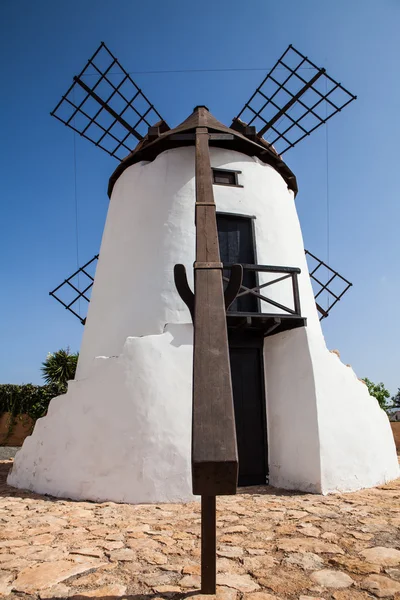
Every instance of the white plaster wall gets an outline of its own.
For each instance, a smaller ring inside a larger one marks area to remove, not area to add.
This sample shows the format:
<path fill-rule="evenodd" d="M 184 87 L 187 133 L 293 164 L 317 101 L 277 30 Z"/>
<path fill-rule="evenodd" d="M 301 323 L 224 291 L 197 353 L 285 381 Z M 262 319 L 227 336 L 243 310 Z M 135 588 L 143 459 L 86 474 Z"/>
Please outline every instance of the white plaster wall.
<path fill-rule="evenodd" d="M 177 294 L 173 279 L 173 268 L 175 263 L 184 262 L 188 267 L 188 276 L 192 282 L 192 266 L 195 258 L 194 229 L 194 148 L 179 148 L 162 153 L 153 162 L 136 164 L 127 169 L 117 181 L 111 198 L 80 353 L 77 378 L 85 377 L 95 356 L 115 356 L 119 354 L 127 337 L 161 333 L 166 323 L 190 322 L 189 313 Z"/>
<path fill-rule="evenodd" d="M 169 325 L 164 333 L 140 338 L 128 338 L 120 356 L 116 358 L 98 358 L 93 366 L 91 376 L 83 380 L 70 382 L 67 394 L 54 398 L 51 402 L 48 415 L 37 422 L 33 434 L 25 440 L 22 448 L 16 455 L 14 465 L 7 481 L 10 485 L 60 497 L 98 501 L 108 500 L 117 502 L 140 503 L 185 501 L 192 499 L 190 460 L 191 432 L 191 393 L 192 325 Z"/>
<path fill-rule="evenodd" d="M 306 328 L 300 328 L 266 338 L 264 343 L 265 373 L 267 404 L 267 418 L 270 484 L 279 488 L 301 490 L 312 493 L 321 493 L 321 466 L 317 400 L 312 362 L 308 346 Z"/>
<path fill-rule="evenodd" d="M 112 195 L 80 355 L 76 381 L 71 383 L 67 395 L 53 400 L 47 417 L 39 421 L 32 436 L 26 440 L 8 480 L 10 484 L 57 496 L 132 502 L 161 502 L 191 498 L 190 467 L 192 336 L 189 312 L 177 294 L 173 281 L 173 264 L 185 263 L 191 281 L 195 244 L 194 209 L 194 148 L 179 148 L 162 153 L 155 161 L 130 166 L 117 182 Z M 254 216 L 258 263 L 301 267 L 299 284 L 303 317 L 307 317 L 307 327 L 268 338 L 265 343 L 269 457 L 272 485 L 311 492 L 356 489 L 377 484 L 398 476 L 397 460 L 388 420 L 348 368 L 328 352 L 322 335 L 306 263 L 301 232 L 293 197 L 282 178 L 272 167 L 237 152 L 211 148 L 212 166 L 242 171 L 238 178 L 243 188 L 213 186 L 218 211 Z M 284 305 L 292 295 L 291 288 L 272 286 L 267 293 Z"/>
<path fill-rule="evenodd" d="M 150 163 L 142 163 L 129 167 L 117 181 L 111 198 L 79 359 L 77 378 L 86 376 L 92 360 L 99 355 L 114 356 L 119 354 L 127 337 L 160 333 L 167 322 L 190 322 L 189 313 L 176 292 L 173 280 L 173 268 L 175 263 L 185 263 L 191 284 L 195 249 L 194 204 L 195 200 L 194 177 L 194 147 L 167 150 Z M 229 168 L 242 171 L 239 178 L 243 188 L 213 186 L 218 211 L 257 216 L 255 223 L 258 263 L 301 267 L 300 288 L 303 314 L 309 318 L 309 325 L 320 329 L 304 254 L 302 238 L 293 197 L 282 177 L 270 166 L 240 153 L 211 147 L 212 166 Z M 285 282 L 267 289 L 273 299 L 289 305 L 292 299 L 291 286 Z M 271 305 L 265 305 L 262 312 L 273 312 Z"/>
<path fill-rule="evenodd" d="M 344 365 L 336 355 L 328 351 L 322 336 L 310 328 L 300 328 L 265 339 L 265 360 L 270 476 L 270 484 L 280 488 L 320 493 L 343 492 L 379 485 L 399 477 L 399 468 L 393 436 L 387 415 L 379 406 L 377 400 L 369 395 L 367 388 L 357 377 L 352 369 Z"/>
<path fill-rule="evenodd" d="M 306 331 L 308 346 L 312 359 L 317 401 L 321 464 L 321 489 L 323 493 L 350 491 L 383 484 L 400 476 L 395 444 L 388 416 L 380 407 L 376 399 L 370 396 L 366 385 L 359 380 L 353 370 L 342 363 L 336 354 L 327 351 L 323 339 L 312 332 Z"/>

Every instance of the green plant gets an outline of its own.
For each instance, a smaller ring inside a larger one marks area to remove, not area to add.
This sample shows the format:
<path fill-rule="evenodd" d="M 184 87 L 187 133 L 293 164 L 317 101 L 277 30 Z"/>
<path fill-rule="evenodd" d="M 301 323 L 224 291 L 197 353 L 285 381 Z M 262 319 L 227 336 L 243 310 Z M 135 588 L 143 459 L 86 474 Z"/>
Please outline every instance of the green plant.
<path fill-rule="evenodd" d="M 54 353 L 49 353 L 42 365 L 41 371 L 46 384 L 57 386 L 59 393 L 65 393 L 67 389 L 67 385 L 68 381 L 74 379 L 79 353 L 71 353 L 69 348 L 65 349 L 61 349 Z"/>
<path fill-rule="evenodd" d="M 0 415 L 4 413 L 9 413 L 7 424 L 10 432 L 15 422 L 15 418 L 19 415 L 27 415 L 34 420 L 44 416 L 47 412 L 49 404 L 52 398 L 66 392 L 67 388 L 67 382 L 74 378 L 78 359 L 78 353 L 73 353 L 67 348 L 48 355 L 42 367 L 42 371 L 46 384 L 41 386 L 30 384 L 0 384 Z"/>
<path fill-rule="evenodd" d="M 387 404 L 387 400 L 390 396 L 390 392 L 387 390 L 382 382 L 376 384 L 371 381 L 367 378 L 363 378 L 363 380 L 367 386 L 370 395 L 376 398 L 380 406 L 383 410 L 387 410 L 391 406 Z"/>
<path fill-rule="evenodd" d="M 400 388 L 398 388 L 398 390 L 396 394 L 391 398 L 392 403 L 391 408 L 400 408 Z"/>
<path fill-rule="evenodd" d="M 0 414 L 5 413 L 10 413 L 10 418 L 12 423 L 15 421 L 14 417 L 23 414 L 27 414 L 34 419 L 40 418 L 46 414 L 51 399 L 60 393 L 58 386 L 52 385 L 39 386 L 31 384 L 18 385 L 14 384 L 0 384 Z"/>

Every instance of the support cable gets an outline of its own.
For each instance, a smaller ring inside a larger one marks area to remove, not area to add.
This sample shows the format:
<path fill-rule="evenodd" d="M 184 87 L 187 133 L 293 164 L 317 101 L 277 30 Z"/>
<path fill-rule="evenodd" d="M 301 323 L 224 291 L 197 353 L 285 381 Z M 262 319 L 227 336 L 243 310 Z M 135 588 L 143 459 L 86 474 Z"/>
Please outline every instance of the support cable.
<path fill-rule="evenodd" d="M 329 182 L 329 123 L 326 121 L 325 126 L 326 160 L 326 225 L 327 247 L 327 265 L 330 266 L 330 205 Z M 327 311 L 329 311 L 330 305 L 330 298 L 328 293 L 327 298 Z M 326 119 L 328 116 L 328 107 L 327 103 L 325 108 L 326 112 Z M 327 81 L 326 79 L 325 84 L 326 89 L 325 93 L 327 94 Z"/>
<path fill-rule="evenodd" d="M 189 69 L 167 70 L 154 70 L 140 71 L 138 70 L 127 72 L 129 75 L 158 74 L 167 74 L 190 73 L 197 73 L 220 72 L 241 72 L 262 71 L 260 72 L 270 71 L 272 67 L 262 67 L 258 68 L 224 68 L 202 69 Z M 97 76 L 97 73 L 84 73 L 80 76 L 84 77 Z M 110 71 L 109 74 L 112 75 L 124 75 L 125 73 L 118 71 Z M 313 70 L 315 67 L 299 67 L 299 70 Z M 275 67 L 280 70 L 284 70 L 286 67 Z"/>
<path fill-rule="evenodd" d="M 79 230 L 78 207 L 77 180 L 77 160 L 76 137 L 76 133 L 74 130 L 73 135 L 73 158 L 74 180 L 74 201 L 75 207 L 75 237 L 76 253 L 76 257 L 77 269 L 79 269 Z M 80 278 L 79 271 L 77 276 L 78 280 L 78 287 L 80 290 Z M 78 303 L 79 309 L 79 313 L 81 308 L 80 303 L 80 297 Z M 75 104 L 75 90 L 73 90 L 74 102 Z M 74 127 L 75 125 L 75 116 L 74 118 Z"/>
<path fill-rule="evenodd" d="M 79 268 L 79 238 L 78 215 L 78 208 L 77 185 L 77 171 L 76 148 L 76 134 L 74 131 L 73 136 L 74 160 L 74 188 L 75 210 L 75 227 L 76 249 L 76 256 L 77 268 Z"/>

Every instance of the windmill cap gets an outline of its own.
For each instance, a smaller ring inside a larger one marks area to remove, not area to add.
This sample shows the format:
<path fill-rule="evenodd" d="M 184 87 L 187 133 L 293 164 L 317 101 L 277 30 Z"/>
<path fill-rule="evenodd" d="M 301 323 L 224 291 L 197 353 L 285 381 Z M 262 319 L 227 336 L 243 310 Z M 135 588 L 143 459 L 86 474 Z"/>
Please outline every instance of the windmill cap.
<path fill-rule="evenodd" d="M 209 113 L 209 108 L 205 105 L 196 105 L 193 110 L 193 112 L 194 112 L 200 109 L 204 109 L 208 111 Z"/>
<path fill-rule="evenodd" d="M 271 144 L 261 138 L 254 141 L 245 135 L 247 126 L 236 118 L 231 127 L 227 127 L 217 120 L 204 105 L 199 105 L 194 109 L 192 114 L 180 124 L 171 130 L 163 120 L 154 127 L 158 132 L 154 137 L 148 135 L 143 138 L 132 152 L 121 162 L 112 175 L 109 181 L 108 192 L 109 198 L 117 180 L 129 166 L 142 161 L 152 161 L 160 154 L 166 150 L 178 147 L 195 145 L 195 133 L 197 128 L 206 127 L 214 137 L 209 143 L 213 146 L 237 151 L 250 156 L 256 156 L 263 162 L 271 165 L 283 178 L 291 190 L 297 193 L 297 186 L 296 177 L 278 154 Z"/>

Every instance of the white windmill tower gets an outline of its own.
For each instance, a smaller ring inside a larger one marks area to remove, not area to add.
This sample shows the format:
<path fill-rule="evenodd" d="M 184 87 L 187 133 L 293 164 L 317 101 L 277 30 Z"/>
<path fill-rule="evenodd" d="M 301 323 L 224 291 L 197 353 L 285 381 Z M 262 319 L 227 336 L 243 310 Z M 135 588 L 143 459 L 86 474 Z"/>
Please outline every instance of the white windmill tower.
<path fill-rule="evenodd" d="M 137 503 L 187 500 L 192 497 L 191 472 L 193 314 L 198 351 L 193 378 L 203 398 L 194 408 L 193 431 L 215 457 L 227 439 L 226 462 L 232 489 L 236 487 L 235 423 L 239 458 L 239 485 L 270 483 L 274 486 L 320 493 L 351 490 L 380 484 L 398 476 L 398 464 L 388 418 L 353 372 L 326 348 L 318 316 L 327 314 L 315 300 L 294 200 L 297 190 L 296 178 L 280 157 L 355 98 L 290 45 L 229 128 L 215 119 L 205 107 L 199 107 L 181 124 L 171 130 L 119 63 L 102 43 L 55 110 L 54 115 L 116 158 L 124 158 L 110 179 L 110 203 L 85 326 L 76 379 L 70 383 L 67 394 L 52 400 L 47 416 L 40 420 L 16 457 L 9 484 L 62 497 Z M 219 281 L 224 277 L 233 274 L 225 294 L 227 305 L 231 305 L 222 324 L 221 313 L 208 310 L 220 292 Z M 191 295 L 192 280 L 187 285 L 182 267 L 175 270 L 178 293 L 174 281 L 174 265 L 191 265 L 196 261 L 196 296 Z M 337 276 L 345 287 L 334 295 L 337 302 L 349 283 L 331 269 L 330 282 Z M 214 468 L 211 496 L 218 493 L 220 479 Z M 201 319 L 212 325 L 215 315 L 216 341 Z M 217 406 L 212 399 L 220 393 L 227 399 Z M 92 282 L 77 295 L 87 299 Z M 229 398 L 233 387 L 234 421 Z M 202 458 L 202 467 L 218 460 Z M 86 73 L 98 74 L 87 85 Z M 314 271 L 313 278 L 330 291 Z M 231 373 L 226 359 L 229 348 Z M 194 220 L 196 205 L 197 233 Z"/>

